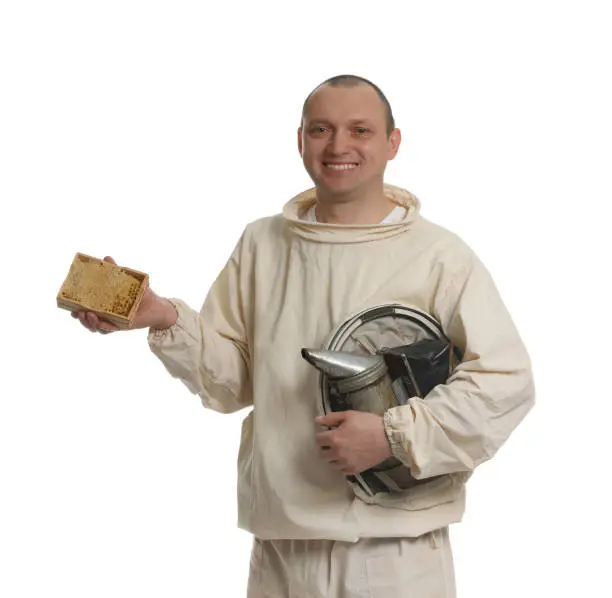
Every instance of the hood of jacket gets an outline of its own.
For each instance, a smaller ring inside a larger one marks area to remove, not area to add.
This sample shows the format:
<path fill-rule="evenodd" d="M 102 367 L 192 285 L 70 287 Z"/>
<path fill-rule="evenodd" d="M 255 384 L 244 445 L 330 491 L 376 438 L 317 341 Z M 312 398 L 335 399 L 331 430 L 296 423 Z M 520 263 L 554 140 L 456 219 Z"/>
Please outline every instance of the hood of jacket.
<path fill-rule="evenodd" d="M 337 224 L 313 222 L 303 220 L 304 216 L 316 201 L 316 188 L 309 189 L 299 194 L 286 203 L 283 209 L 282 214 L 288 226 L 293 233 L 310 241 L 325 243 L 360 243 L 392 237 L 404 232 L 413 226 L 418 221 L 420 213 L 420 202 L 418 198 L 407 190 L 392 185 L 384 184 L 384 194 L 395 204 L 406 208 L 406 214 L 402 220 L 386 224 Z"/>

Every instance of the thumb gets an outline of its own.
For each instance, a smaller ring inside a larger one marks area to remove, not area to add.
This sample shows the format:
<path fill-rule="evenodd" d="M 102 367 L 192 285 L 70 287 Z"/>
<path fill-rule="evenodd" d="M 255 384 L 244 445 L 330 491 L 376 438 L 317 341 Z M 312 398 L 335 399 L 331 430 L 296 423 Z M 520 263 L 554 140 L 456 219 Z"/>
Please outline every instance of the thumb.
<path fill-rule="evenodd" d="M 343 423 L 347 418 L 348 412 L 343 411 L 336 412 L 330 413 L 324 416 L 320 416 L 315 418 L 316 423 L 322 426 L 337 426 Z"/>
<path fill-rule="evenodd" d="M 108 256 L 105 256 L 103 261 L 105 261 L 115 265 L 117 265 L 115 261 L 112 257 Z"/>

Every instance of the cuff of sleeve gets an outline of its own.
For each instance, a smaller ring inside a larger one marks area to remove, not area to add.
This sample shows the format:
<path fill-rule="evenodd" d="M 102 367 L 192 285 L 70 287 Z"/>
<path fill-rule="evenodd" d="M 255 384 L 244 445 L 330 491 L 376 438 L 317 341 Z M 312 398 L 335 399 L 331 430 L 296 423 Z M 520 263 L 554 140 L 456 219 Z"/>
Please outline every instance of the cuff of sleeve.
<path fill-rule="evenodd" d="M 413 466 L 413 460 L 408 449 L 409 443 L 403 428 L 402 422 L 406 419 L 405 410 L 411 410 L 407 404 L 403 406 L 391 408 L 385 412 L 383 417 L 384 429 L 391 448 L 392 454 L 405 465 L 409 467 Z"/>
<path fill-rule="evenodd" d="M 174 307 L 177 313 L 177 321 L 171 326 L 164 329 L 160 329 L 150 328 L 148 334 L 148 341 L 152 346 L 160 344 L 165 340 L 169 338 L 173 338 L 178 332 L 182 331 L 193 338 L 193 336 L 189 331 L 186 320 L 182 302 L 178 299 L 170 298 L 168 300 Z"/>

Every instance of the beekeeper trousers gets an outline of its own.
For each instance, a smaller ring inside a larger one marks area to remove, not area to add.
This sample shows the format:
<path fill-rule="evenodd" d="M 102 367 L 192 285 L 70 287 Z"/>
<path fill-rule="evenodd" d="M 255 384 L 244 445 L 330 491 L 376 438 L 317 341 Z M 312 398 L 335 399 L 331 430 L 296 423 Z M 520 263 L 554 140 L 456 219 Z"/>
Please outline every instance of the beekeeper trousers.
<path fill-rule="evenodd" d="M 355 543 L 325 540 L 261 540 L 255 537 L 251 557 L 247 598 L 456 598 L 453 562 L 447 527 L 416 538 L 404 538 L 362 539 Z"/>

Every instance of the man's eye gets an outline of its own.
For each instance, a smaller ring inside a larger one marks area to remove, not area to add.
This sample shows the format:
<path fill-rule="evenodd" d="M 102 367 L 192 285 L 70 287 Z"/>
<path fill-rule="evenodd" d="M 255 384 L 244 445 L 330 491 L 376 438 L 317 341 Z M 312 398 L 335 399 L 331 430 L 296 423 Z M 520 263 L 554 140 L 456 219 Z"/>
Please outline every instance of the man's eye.
<path fill-rule="evenodd" d="M 364 135 L 368 133 L 369 131 L 370 130 L 364 127 L 359 127 L 355 129 L 355 132 L 359 135 Z"/>
<path fill-rule="evenodd" d="M 312 132 L 316 134 L 321 134 L 326 132 L 326 127 L 322 126 L 317 126 L 312 129 Z"/>

